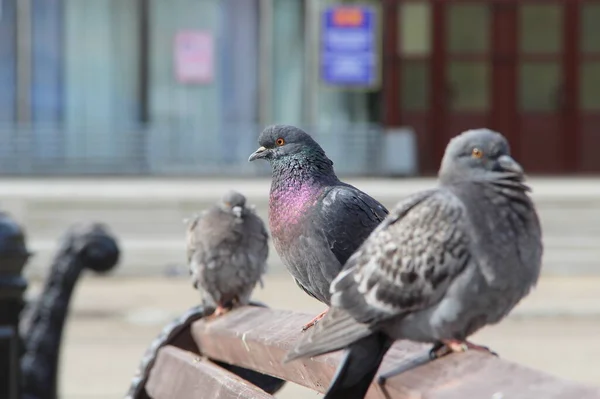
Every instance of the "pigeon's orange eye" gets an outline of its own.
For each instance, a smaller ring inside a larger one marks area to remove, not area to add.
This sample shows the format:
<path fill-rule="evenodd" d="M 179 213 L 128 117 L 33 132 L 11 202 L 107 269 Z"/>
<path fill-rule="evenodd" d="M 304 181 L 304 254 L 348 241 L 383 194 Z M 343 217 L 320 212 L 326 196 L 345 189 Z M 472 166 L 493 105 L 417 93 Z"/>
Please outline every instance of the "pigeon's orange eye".
<path fill-rule="evenodd" d="M 278 146 L 282 146 L 286 143 L 285 142 L 283 138 L 278 138 L 276 141 L 276 145 Z"/>
<path fill-rule="evenodd" d="M 479 159 L 480 158 L 483 156 L 483 152 L 479 149 L 477 148 L 473 148 L 472 153 L 472 157 Z"/>

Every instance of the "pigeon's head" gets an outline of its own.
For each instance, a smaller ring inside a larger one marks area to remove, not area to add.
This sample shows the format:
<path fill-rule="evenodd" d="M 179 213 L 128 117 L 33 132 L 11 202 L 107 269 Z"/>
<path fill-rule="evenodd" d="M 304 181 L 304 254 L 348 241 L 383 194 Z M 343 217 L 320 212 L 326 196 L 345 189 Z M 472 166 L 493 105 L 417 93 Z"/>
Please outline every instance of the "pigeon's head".
<path fill-rule="evenodd" d="M 230 190 L 224 194 L 220 202 L 220 206 L 224 211 L 235 214 L 237 217 L 241 217 L 245 206 L 246 200 L 244 195 L 234 190 Z"/>
<path fill-rule="evenodd" d="M 452 139 L 447 146 L 440 169 L 440 178 L 452 180 L 463 180 L 477 178 L 492 178 L 496 176 L 504 176 L 508 174 L 521 179 L 524 173 L 522 168 L 510 155 L 510 147 L 505 137 L 499 133 L 485 128 L 466 131 Z"/>
<path fill-rule="evenodd" d="M 319 157 L 327 159 L 323 150 L 319 144 L 308 134 L 302 130 L 296 127 L 287 125 L 275 125 L 266 128 L 260 135 L 258 140 L 260 147 L 249 157 L 249 161 L 253 161 L 257 159 L 265 159 L 271 162 L 275 160 L 286 160 L 292 157 L 305 157 L 310 158 Z"/>

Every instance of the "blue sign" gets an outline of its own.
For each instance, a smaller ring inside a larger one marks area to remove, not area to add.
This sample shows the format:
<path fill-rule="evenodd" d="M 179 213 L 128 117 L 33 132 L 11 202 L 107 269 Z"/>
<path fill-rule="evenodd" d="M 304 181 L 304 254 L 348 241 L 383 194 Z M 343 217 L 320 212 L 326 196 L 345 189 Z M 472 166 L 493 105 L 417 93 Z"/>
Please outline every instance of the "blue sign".
<path fill-rule="evenodd" d="M 320 72 L 321 78 L 325 83 L 336 86 L 373 87 L 379 84 L 379 47 L 377 31 L 377 16 L 375 10 L 368 6 L 346 5 L 339 5 L 326 8 L 322 15 Z"/>

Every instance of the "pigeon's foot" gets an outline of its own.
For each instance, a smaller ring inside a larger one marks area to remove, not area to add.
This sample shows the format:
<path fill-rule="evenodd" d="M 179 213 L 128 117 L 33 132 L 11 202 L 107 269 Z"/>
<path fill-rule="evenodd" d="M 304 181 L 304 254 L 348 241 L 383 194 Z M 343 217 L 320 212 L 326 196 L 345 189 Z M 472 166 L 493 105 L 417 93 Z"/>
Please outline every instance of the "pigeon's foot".
<path fill-rule="evenodd" d="M 481 351 L 486 352 L 494 356 L 499 357 L 499 355 L 488 347 L 475 344 L 472 343 L 468 341 L 466 341 L 466 344 L 469 349 L 473 350 L 477 350 Z"/>
<path fill-rule="evenodd" d="M 318 323 L 318 321 L 322 319 L 326 314 L 329 309 L 327 309 L 318 315 L 308 323 L 303 326 L 302 328 L 302 332 L 306 331 Z"/>
<path fill-rule="evenodd" d="M 222 303 L 218 305 L 214 311 L 210 316 L 212 318 L 221 316 L 238 307 L 241 306 L 241 301 L 240 303 L 239 297 L 235 296 L 231 301 L 227 301 Z"/>
<path fill-rule="evenodd" d="M 442 357 L 450 353 L 455 353 L 464 352 L 468 350 L 476 350 L 486 352 L 495 356 L 499 356 L 494 352 L 486 347 L 475 344 L 468 341 L 452 340 L 443 340 L 442 342 L 437 344 L 432 348 L 431 352 L 431 358 L 434 359 Z"/>
<path fill-rule="evenodd" d="M 225 314 L 231 310 L 231 309 L 232 308 L 219 305 L 217 307 L 212 315 L 212 316 L 217 317 L 221 316 Z"/>
<path fill-rule="evenodd" d="M 437 343 L 426 353 L 419 356 L 414 359 L 403 363 L 397 367 L 385 373 L 382 373 L 378 378 L 378 383 L 381 385 L 385 384 L 386 380 L 407 371 L 428 363 L 433 360 L 437 359 L 452 353 L 464 352 L 468 350 L 477 350 L 486 352 L 496 356 L 499 356 L 487 347 L 474 344 L 468 341 L 450 340 L 444 340 Z"/>

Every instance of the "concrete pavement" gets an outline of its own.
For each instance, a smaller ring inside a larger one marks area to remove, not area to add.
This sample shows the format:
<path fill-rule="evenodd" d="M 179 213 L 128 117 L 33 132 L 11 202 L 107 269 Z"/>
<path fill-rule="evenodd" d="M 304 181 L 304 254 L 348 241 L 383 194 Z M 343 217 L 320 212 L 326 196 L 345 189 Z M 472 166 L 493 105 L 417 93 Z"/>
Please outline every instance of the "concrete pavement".
<path fill-rule="evenodd" d="M 116 234 L 123 252 L 117 276 L 98 278 L 88 275 L 78 287 L 66 331 L 62 354 L 61 397 L 65 399 L 109 399 L 122 397 L 145 349 L 165 324 L 198 302 L 198 294 L 192 290 L 187 278 L 163 276 L 177 272 L 186 274 L 184 263 L 184 218 L 211 205 L 226 189 L 235 188 L 246 194 L 262 216 L 266 218 L 269 183 L 267 179 L 0 179 L 0 209 L 10 212 L 26 229 L 29 246 L 36 254 L 26 268 L 27 275 L 35 278 L 45 274 L 58 240 L 71 223 L 94 220 L 107 223 Z M 590 178 L 565 179 L 535 178 L 530 181 L 543 225 L 545 250 L 543 278 L 538 288 L 505 322 L 479 332 L 473 340 L 492 347 L 504 357 L 568 378 L 584 382 L 600 384 L 600 288 L 600 179 Z M 270 273 L 265 290 L 256 291 L 256 298 L 273 307 L 318 313 L 324 307 L 301 292 L 285 272 L 275 251 L 271 249 Z M 434 179 L 348 179 L 350 183 L 369 193 L 389 207 L 407 195 L 434 185 Z M 277 397 L 291 399 L 310 398 L 319 396 L 290 384 Z M 39 284 L 33 283 L 29 293 L 33 296 Z"/>
<path fill-rule="evenodd" d="M 191 287 L 187 278 L 143 277 L 128 278 L 120 277 L 94 277 L 86 275 L 78 288 L 73 302 L 62 349 L 60 389 L 62 399 L 114 399 L 122 397 L 143 353 L 150 342 L 160 331 L 164 325 L 198 302 L 198 295 Z M 600 357 L 600 287 L 600 278 L 546 278 L 542 279 L 533 294 L 520 304 L 510 317 L 498 325 L 486 328 L 473 338 L 475 342 L 490 346 L 504 358 L 522 363 L 562 377 L 600 386 L 600 369 L 597 362 Z M 318 313 L 324 306 L 310 298 L 298 289 L 288 276 L 279 274 L 266 278 L 265 289 L 255 291 L 255 298 L 277 308 Z M 277 397 L 288 399 L 319 397 L 317 394 L 289 383 Z M 33 283 L 30 292 L 33 296 L 39 288 L 39 283 Z"/>
<path fill-rule="evenodd" d="M 27 230 L 29 246 L 36 252 L 26 271 L 31 275 L 43 274 L 57 245 L 57 239 L 70 224 L 80 221 L 95 220 L 107 223 L 119 238 L 123 249 L 122 265 L 117 272 L 121 275 L 139 276 L 160 274 L 184 264 L 183 219 L 213 204 L 227 189 L 234 188 L 246 194 L 250 203 L 255 204 L 259 214 L 266 218 L 268 195 L 270 180 L 265 178 L 247 179 L 139 178 L 49 179 L 0 179 L 1 208 L 13 214 Z M 544 271 L 545 275 L 600 275 L 600 178 L 531 178 L 530 183 L 543 225 L 545 246 Z M 408 179 L 354 178 L 347 181 L 375 197 L 390 208 L 399 200 L 416 191 L 432 187 L 435 183 L 435 179 Z M 273 249 L 269 262 L 273 271 L 283 271 L 282 263 Z"/>

